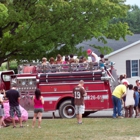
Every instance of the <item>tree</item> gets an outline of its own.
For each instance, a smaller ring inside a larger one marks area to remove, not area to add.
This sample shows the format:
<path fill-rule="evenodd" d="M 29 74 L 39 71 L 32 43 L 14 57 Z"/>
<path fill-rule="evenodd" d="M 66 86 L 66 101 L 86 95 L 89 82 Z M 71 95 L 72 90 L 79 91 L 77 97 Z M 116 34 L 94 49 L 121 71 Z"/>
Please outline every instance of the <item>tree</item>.
<path fill-rule="evenodd" d="M 118 40 L 120 38 L 125 39 L 125 35 L 130 34 L 129 28 L 127 24 L 119 22 L 114 24 L 109 22 L 114 17 L 118 18 L 126 16 L 129 6 L 125 5 L 124 2 L 126 0 L 2 0 L 2 2 L 0 5 L 0 15 L 2 15 L 2 19 L 0 16 L 0 65 L 4 62 L 9 61 L 15 59 L 18 61 L 23 60 L 35 60 L 41 58 L 46 55 L 47 57 L 54 56 L 59 53 L 63 54 L 61 55 L 72 53 L 78 53 L 79 50 L 74 46 L 84 40 L 90 39 L 94 37 L 103 42 L 106 43 L 106 38 L 110 38 Z"/>
<path fill-rule="evenodd" d="M 133 5 L 135 6 L 132 6 L 130 11 L 128 11 L 127 17 L 125 19 L 129 26 L 131 31 L 132 31 L 132 32 L 137 34 L 138 33 L 139 35 L 140 31 L 140 9 L 137 5 Z"/>
<path fill-rule="evenodd" d="M 131 9 L 127 12 L 127 16 L 124 18 L 114 18 L 112 21 L 112 23 L 122 22 L 123 23 L 127 23 L 129 25 L 130 31 L 136 34 L 139 34 L 140 32 L 140 8 L 136 5 L 131 6 Z"/>

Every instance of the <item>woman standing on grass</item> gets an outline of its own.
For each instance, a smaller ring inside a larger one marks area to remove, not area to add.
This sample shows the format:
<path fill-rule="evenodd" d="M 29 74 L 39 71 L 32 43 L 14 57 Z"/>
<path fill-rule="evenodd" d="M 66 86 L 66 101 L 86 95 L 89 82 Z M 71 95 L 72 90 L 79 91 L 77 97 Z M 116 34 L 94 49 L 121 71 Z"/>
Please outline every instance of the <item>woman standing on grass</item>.
<path fill-rule="evenodd" d="M 37 116 L 38 118 L 38 128 L 41 128 L 40 123 L 41 125 L 42 117 L 42 113 L 44 110 L 43 106 L 44 102 L 44 99 L 42 95 L 41 97 L 41 93 L 39 89 L 36 89 L 35 92 L 35 96 L 33 97 L 34 105 L 34 114 L 32 128 L 34 128 Z"/>
<path fill-rule="evenodd" d="M 133 85 L 131 84 L 127 86 L 129 87 L 127 88 L 129 88 L 126 93 L 125 107 L 125 117 L 127 118 L 131 118 L 133 114 L 133 109 L 135 104 L 134 95 L 135 94 L 133 89 Z"/>

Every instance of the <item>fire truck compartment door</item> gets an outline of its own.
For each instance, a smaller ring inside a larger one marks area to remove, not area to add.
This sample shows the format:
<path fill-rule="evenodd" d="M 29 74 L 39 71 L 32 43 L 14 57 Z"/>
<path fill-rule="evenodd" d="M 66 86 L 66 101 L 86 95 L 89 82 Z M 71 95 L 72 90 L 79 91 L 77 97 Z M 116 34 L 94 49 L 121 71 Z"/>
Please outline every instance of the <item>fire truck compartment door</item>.
<path fill-rule="evenodd" d="M 105 91 L 100 91 L 93 93 L 88 93 L 88 94 L 85 98 L 85 105 L 87 110 L 90 109 L 92 110 L 97 109 L 95 110 L 100 109 L 105 109 L 109 108 L 109 94 L 108 96 L 107 90 L 103 90 Z"/>

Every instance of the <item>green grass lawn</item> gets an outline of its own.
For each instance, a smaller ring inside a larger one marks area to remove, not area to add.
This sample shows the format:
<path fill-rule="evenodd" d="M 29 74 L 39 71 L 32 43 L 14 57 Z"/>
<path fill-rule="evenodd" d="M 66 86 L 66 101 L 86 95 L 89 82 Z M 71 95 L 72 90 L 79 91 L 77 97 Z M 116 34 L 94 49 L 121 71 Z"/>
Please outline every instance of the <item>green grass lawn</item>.
<path fill-rule="evenodd" d="M 25 127 L 20 129 L 18 124 L 16 128 L 12 129 L 12 126 L 5 128 L 1 128 L 0 131 L 0 140 L 140 140 L 140 119 L 130 118 L 132 119 L 122 119 L 102 118 L 84 118 L 83 120 L 83 124 L 79 126 L 76 122 L 76 119 L 43 119 L 41 126 L 42 127 L 41 129 L 37 128 L 37 125 L 35 128 L 31 128 L 32 120 L 28 120 L 24 125 Z"/>

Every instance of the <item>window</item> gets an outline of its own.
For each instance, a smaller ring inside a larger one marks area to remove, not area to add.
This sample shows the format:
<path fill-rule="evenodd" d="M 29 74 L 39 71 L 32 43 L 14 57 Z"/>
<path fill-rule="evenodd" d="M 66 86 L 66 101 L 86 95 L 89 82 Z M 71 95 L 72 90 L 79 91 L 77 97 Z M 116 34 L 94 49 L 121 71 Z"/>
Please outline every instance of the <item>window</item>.
<path fill-rule="evenodd" d="M 126 60 L 126 73 L 128 78 L 133 77 L 135 77 L 140 76 L 140 60 Z"/>
<path fill-rule="evenodd" d="M 10 75 L 3 75 L 3 78 L 2 76 L 3 81 L 10 81 Z"/>
<path fill-rule="evenodd" d="M 134 77 L 139 75 L 139 69 L 138 60 L 131 60 L 131 77 Z"/>

